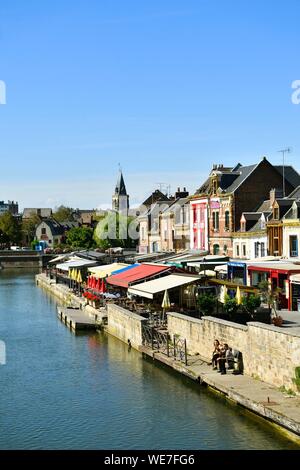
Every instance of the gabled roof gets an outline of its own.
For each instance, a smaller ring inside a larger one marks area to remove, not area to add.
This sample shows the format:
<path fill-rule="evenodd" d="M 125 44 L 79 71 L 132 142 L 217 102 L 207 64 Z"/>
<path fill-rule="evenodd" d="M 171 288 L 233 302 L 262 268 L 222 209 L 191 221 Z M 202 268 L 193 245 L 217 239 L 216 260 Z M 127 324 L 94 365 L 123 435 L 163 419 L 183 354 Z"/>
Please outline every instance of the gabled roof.
<path fill-rule="evenodd" d="M 160 190 L 156 189 L 156 190 L 152 192 L 152 194 L 148 197 L 146 199 L 142 204 L 142 205 L 147 206 L 151 205 L 157 202 L 158 201 L 167 201 L 169 200 L 168 196 L 161 192 Z"/>
<path fill-rule="evenodd" d="M 219 177 L 219 188 L 227 193 L 231 193 L 235 191 L 248 177 L 252 172 L 260 163 L 248 166 L 242 166 L 241 164 L 237 164 L 234 168 L 223 168 L 221 167 L 213 170 L 212 172 L 216 172 Z M 207 193 L 210 185 L 210 176 L 205 182 L 196 192 L 196 194 Z"/>
<path fill-rule="evenodd" d="M 297 211 L 296 214 L 296 219 L 300 219 L 300 201 L 294 201 L 293 205 L 291 207 L 286 213 L 284 217 L 284 219 L 295 219 L 294 208 L 295 206 Z"/>
<path fill-rule="evenodd" d="M 294 188 L 297 188 L 299 185 L 300 187 L 300 176 L 298 172 L 291 166 L 285 166 L 284 169 L 284 173 L 286 181 L 290 183 Z M 274 167 L 283 177 L 283 166 L 274 166 Z"/>
<path fill-rule="evenodd" d="M 226 192 L 229 193 L 235 192 L 238 187 L 245 181 L 252 172 L 258 165 L 259 164 L 254 164 L 256 165 L 245 166 L 241 166 L 238 171 L 239 171 L 239 175 L 233 182 L 230 186 L 226 188 Z"/>
<path fill-rule="evenodd" d="M 291 194 L 289 194 L 288 198 L 291 198 L 300 199 L 300 186 L 297 186 L 293 191 Z"/>
<path fill-rule="evenodd" d="M 54 219 L 46 219 L 42 221 L 40 225 L 42 224 L 46 224 L 49 228 L 51 231 L 52 235 L 63 235 L 65 232 L 65 228 L 59 223 Z"/>

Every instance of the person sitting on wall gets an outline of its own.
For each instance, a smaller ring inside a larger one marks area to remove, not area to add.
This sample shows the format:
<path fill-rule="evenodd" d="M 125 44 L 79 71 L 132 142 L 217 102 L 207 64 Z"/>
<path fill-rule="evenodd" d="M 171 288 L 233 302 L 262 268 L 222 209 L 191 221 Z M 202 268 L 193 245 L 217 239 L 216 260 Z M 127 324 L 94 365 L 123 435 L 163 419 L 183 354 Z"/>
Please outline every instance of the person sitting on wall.
<path fill-rule="evenodd" d="M 217 359 L 219 367 L 219 371 L 222 375 L 226 374 L 226 362 L 227 364 L 229 369 L 235 368 L 234 367 L 234 357 L 232 351 L 231 347 L 230 349 L 227 343 L 225 343 L 222 347 L 220 351 L 220 357 Z"/>
<path fill-rule="evenodd" d="M 212 364 L 213 370 L 217 370 L 217 364 L 218 366 L 217 360 L 220 356 L 220 342 L 216 339 L 214 342 L 214 349 L 212 355 Z"/>

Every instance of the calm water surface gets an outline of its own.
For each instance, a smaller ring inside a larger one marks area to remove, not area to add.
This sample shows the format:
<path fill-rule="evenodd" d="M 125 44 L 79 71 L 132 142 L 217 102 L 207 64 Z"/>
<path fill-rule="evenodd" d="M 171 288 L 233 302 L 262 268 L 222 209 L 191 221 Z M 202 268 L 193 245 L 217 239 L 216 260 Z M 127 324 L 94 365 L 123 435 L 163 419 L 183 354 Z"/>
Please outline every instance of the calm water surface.
<path fill-rule="evenodd" d="M 75 336 L 56 318 L 56 302 L 42 290 L 34 285 L 34 272 L 2 270 L 0 274 L 0 339 L 5 340 L 7 351 L 7 364 L 0 367 L 0 449 L 211 449 L 292 449 L 297 447 L 277 433 L 268 425 L 250 416 L 242 410 L 229 404 L 223 399 L 179 376 L 168 369 L 152 363 L 133 350 L 129 352 L 125 344 L 111 337 L 101 334 Z"/>

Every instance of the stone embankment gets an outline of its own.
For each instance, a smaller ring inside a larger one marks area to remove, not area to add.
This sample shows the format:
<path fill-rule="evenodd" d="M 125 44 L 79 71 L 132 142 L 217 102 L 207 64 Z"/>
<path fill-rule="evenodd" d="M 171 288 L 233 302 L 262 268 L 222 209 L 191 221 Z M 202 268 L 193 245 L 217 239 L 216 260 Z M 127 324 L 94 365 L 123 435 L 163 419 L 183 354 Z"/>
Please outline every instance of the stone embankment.
<path fill-rule="evenodd" d="M 210 317 L 199 320 L 172 312 L 168 314 L 168 332 L 171 338 L 180 337 L 186 340 L 188 353 L 187 364 L 174 357 L 170 357 L 158 350 L 145 345 L 143 339 L 143 324 L 146 319 L 114 304 L 107 304 L 107 322 L 106 331 L 126 343 L 130 340 L 131 346 L 145 355 L 170 367 L 179 373 L 184 375 L 197 382 L 206 385 L 225 396 L 231 401 L 264 418 L 290 437 L 300 443 L 300 400 L 297 384 L 294 380 L 296 368 L 300 366 L 300 335 L 277 327 L 255 323 L 250 323 L 244 326 Z M 244 375 L 233 375 L 230 371 L 225 375 L 218 374 L 209 364 L 212 345 L 215 338 L 227 343 L 232 347 L 242 352 L 244 367 Z M 70 292 L 68 288 L 56 284 L 44 275 L 37 275 L 37 284 L 53 294 L 63 302 L 68 302 L 81 307 L 90 315 L 95 318 L 106 316 L 104 312 L 85 305 L 85 301 Z M 103 321 L 101 317 L 99 323 Z"/>

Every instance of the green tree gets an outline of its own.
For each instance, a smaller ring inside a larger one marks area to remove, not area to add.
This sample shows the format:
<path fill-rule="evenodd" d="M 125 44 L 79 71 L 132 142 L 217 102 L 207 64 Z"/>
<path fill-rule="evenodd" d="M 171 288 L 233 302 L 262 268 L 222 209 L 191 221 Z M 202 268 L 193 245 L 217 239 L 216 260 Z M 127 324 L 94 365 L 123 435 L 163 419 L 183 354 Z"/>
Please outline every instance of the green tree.
<path fill-rule="evenodd" d="M 261 281 L 258 286 L 260 293 L 262 301 L 266 303 L 269 308 L 271 314 L 272 310 L 276 318 L 277 316 L 278 318 L 277 307 L 277 303 L 282 292 L 280 288 L 272 288 L 271 284 L 266 280 L 267 281 Z"/>
<path fill-rule="evenodd" d="M 136 220 L 134 217 L 128 216 L 113 212 L 109 212 L 103 219 L 99 221 L 94 232 L 94 239 L 100 248 L 105 249 L 112 247 L 134 248 L 136 246 L 138 239 L 138 225 Z"/>
<path fill-rule="evenodd" d="M 24 243 L 27 245 L 31 244 L 35 237 L 36 228 L 40 222 L 41 220 L 39 216 L 35 214 L 32 214 L 28 219 L 24 219 L 21 226 L 22 236 Z"/>
<path fill-rule="evenodd" d="M 237 312 L 239 308 L 236 298 L 232 298 L 228 295 L 226 295 L 225 298 L 224 309 L 225 311 L 230 317 L 235 315 Z"/>
<path fill-rule="evenodd" d="M 214 312 L 216 304 L 216 297 L 211 293 L 207 294 L 203 294 L 198 297 L 197 302 L 201 312 L 205 315 L 212 315 Z"/>
<path fill-rule="evenodd" d="M 252 317 L 254 316 L 255 310 L 259 308 L 261 304 L 261 298 L 259 295 L 251 294 L 248 296 L 244 296 L 242 299 L 242 304 L 246 312 Z"/>
<path fill-rule="evenodd" d="M 1 239 L 2 237 L 2 243 L 6 245 L 11 244 L 16 244 L 20 242 L 21 238 L 21 233 L 20 226 L 17 220 L 11 213 L 7 212 L 6 212 L 0 216 L 0 231 L 2 234 Z"/>
<path fill-rule="evenodd" d="M 94 246 L 93 234 L 93 230 L 91 228 L 87 227 L 74 227 L 68 231 L 67 234 L 66 241 L 68 245 L 72 246 L 72 248 L 77 248 L 88 249 Z"/>
<path fill-rule="evenodd" d="M 54 219 L 58 222 L 60 223 L 66 221 L 74 221 L 74 209 L 63 205 L 62 205 L 58 207 L 53 214 Z"/>

